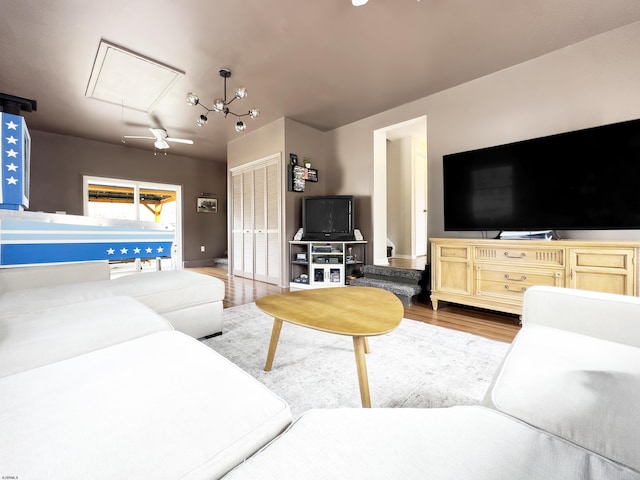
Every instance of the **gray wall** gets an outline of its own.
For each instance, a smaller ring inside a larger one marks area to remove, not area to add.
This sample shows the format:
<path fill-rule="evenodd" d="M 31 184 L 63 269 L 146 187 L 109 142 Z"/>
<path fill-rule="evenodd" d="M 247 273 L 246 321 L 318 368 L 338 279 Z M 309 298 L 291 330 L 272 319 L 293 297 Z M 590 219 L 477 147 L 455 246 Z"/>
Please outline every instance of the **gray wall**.
<path fill-rule="evenodd" d="M 226 167 L 224 163 L 209 162 L 171 154 L 154 156 L 152 149 L 138 149 L 38 131 L 30 131 L 32 137 L 30 210 L 47 212 L 64 211 L 70 214 L 83 215 L 83 175 L 109 177 L 181 185 L 183 197 L 183 261 L 186 266 L 201 266 L 210 265 L 213 259 L 224 255 L 226 248 Z M 196 213 L 196 199 L 201 192 L 216 193 L 218 200 L 218 214 Z M 205 245 L 205 253 L 200 252 L 200 245 Z"/>

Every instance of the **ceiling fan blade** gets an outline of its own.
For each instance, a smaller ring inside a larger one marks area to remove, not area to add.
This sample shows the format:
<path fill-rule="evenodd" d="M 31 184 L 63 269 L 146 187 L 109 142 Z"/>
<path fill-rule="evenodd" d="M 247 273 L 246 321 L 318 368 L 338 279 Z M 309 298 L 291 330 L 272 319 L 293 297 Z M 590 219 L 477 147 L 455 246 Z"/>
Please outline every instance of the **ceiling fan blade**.
<path fill-rule="evenodd" d="M 164 139 L 167 140 L 165 141 L 171 142 L 187 144 L 192 144 L 194 143 L 193 140 L 187 139 L 185 139 L 168 137 Z"/>
<path fill-rule="evenodd" d="M 124 138 L 135 139 L 154 139 L 157 137 L 141 136 L 136 136 L 126 135 L 122 137 Z"/>

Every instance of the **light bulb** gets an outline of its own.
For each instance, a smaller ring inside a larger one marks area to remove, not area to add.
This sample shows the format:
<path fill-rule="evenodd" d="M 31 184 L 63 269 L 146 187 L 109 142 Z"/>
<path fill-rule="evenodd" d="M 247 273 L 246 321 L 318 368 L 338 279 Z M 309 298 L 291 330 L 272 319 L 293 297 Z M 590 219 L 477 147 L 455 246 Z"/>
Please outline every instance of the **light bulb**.
<path fill-rule="evenodd" d="M 241 99 L 245 98 L 248 94 L 248 92 L 246 88 L 241 86 L 236 90 L 235 95 L 236 98 Z"/>
<path fill-rule="evenodd" d="M 253 108 L 249 110 L 249 113 L 250 117 L 254 119 L 259 117 L 260 113 L 259 109 L 255 108 Z"/>
<path fill-rule="evenodd" d="M 237 132 L 241 132 L 245 130 L 246 129 L 246 125 L 243 121 L 239 120 L 236 124 L 235 129 Z"/>
<path fill-rule="evenodd" d="M 199 102 L 199 98 L 195 93 L 191 92 L 189 92 L 186 97 L 186 100 L 188 104 L 192 106 L 196 106 Z"/>
<path fill-rule="evenodd" d="M 206 116 L 204 115 L 200 115 L 198 119 L 196 120 L 196 124 L 198 127 L 202 127 L 206 124 L 208 120 Z"/>
<path fill-rule="evenodd" d="M 361 6 L 367 3 L 368 0 L 352 0 L 352 5 L 355 6 Z"/>
<path fill-rule="evenodd" d="M 225 107 L 225 103 L 223 99 L 219 98 L 218 98 L 214 100 L 213 105 L 213 109 L 218 112 L 222 112 L 223 111 Z"/>

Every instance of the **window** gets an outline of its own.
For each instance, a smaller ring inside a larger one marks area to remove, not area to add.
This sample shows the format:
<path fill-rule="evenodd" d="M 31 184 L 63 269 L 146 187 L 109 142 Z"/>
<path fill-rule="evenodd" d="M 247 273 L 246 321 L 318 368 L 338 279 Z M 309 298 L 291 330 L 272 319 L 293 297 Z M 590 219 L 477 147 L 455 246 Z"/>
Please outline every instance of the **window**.
<path fill-rule="evenodd" d="M 89 217 L 159 223 L 175 230 L 176 234 L 173 256 L 173 263 L 177 268 L 181 268 L 182 262 L 182 222 L 181 213 L 182 209 L 181 186 L 119 179 L 85 176 L 83 180 L 84 204 L 84 215 Z"/>

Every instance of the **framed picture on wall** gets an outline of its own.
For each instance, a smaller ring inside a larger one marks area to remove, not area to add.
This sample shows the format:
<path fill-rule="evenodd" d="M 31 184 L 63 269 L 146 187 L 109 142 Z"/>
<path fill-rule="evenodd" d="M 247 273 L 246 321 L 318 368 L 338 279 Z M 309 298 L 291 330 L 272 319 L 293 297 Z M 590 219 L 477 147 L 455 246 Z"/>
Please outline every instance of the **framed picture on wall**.
<path fill-rule="evenodd" d="M 217 213 L 217 198 L 199 197 L 197 199 L 197 212 L 204 213 Z"/>

